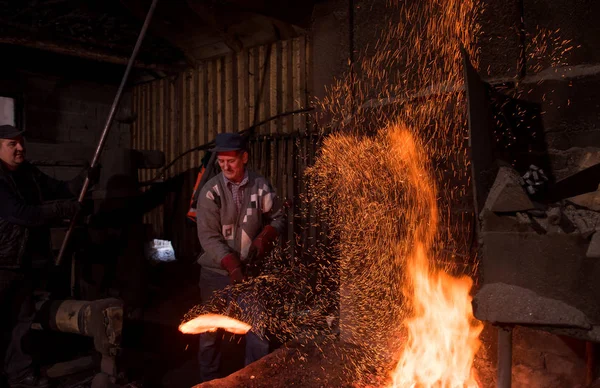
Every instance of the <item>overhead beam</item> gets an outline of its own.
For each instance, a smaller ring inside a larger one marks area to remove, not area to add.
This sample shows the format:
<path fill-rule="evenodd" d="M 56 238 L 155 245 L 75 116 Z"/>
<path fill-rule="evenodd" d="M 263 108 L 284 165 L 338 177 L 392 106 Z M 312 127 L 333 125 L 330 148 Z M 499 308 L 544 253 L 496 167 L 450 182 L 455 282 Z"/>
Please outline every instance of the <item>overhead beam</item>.
<path fill-rule="evenodd" d="M 22 37 L 0 36 L 0 44 L 7 44 L 14 45 L 42 50 L 50 52 L 102 62 L 123 65 L 127 64 L 129 58 L 95 50 L 91 50 L 77 45 L 71 45 L 63 43 L 58 43 L 49 41 L 33 40 L 29 38 Z M 162 64 L 152 64 L 136 61 L 133 66 L 139 69 L 143 69 L 167 72 L 171 73 L 181 70 L 183 66 Z"/>
<path fill-rule="evenodd" d="M 149 27 L 149 29 L 152 35 L 162 38 L 182 52 L 188 65 L 193 67 L 197 65 L 197 60 L 188 44 L 191 31 L 187 31 L 190 25 L 196 26 L 201 23 L 201 20 L 192 20 L 188 12 L 181 8 L 177 2 L 165 2 L 157 4 L 158 11 Z M 125 8 L 137 19 L 144 20 L 148 5 L 144 0 L 120 0 L 121 5 Z M 176 16 L 174 19 L 176 22 L 170 22 L 169 18 L 174 8 Z"/>
<path fill-rule="evenodd" d="M 226 0 L 226 4 L 235 9 L 242 11 L 254 12 L 255 13 L 289 25 L 295 25 L 305 29 L 309 27 L 313 8 L 317 0 L 304 0 L 300 1 L 294 0 Z"/>
<path fill-rule="evenodd" d="M 240 39 L 234 34 L 227 31 L 226 21 L 223 14 L 224 14 L 223 9 L 215 4 L 207 4 L 200 0 L 187 0 L 188 5 L 200 19 L 210 26 L 211 29 L 219 34 L 228 48 L 235 52 L 240 52 L 244 47 Z"/>

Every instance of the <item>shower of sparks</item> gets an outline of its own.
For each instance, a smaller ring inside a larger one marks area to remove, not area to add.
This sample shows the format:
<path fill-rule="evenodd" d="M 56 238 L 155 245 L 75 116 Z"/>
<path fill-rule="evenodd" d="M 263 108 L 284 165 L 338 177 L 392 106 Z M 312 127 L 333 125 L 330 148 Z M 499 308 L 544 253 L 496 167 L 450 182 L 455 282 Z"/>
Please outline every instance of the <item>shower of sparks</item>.
<path fill-rule="evenodd" d="M 445 341 L 455 340 L 456 349 L 462 349 L 461 334 L 472 341 L 466 345 L 466 361 L 441 360 L 449 369 L 461 364 L 464 387 L 472 386 L 471 365 L 477 346 L 477 328 L 471 331 L 470 280 L 464 278 L 459 281 L 445 273 L 462 274 L 476 270 L 469 262 L 472 225 L 467 149 L 466 115 L 461 48 L 465 49 L 476 66 L 478 55 L 475 45 L 479 29 L 476 20 L 481 11 L 476 1 L 425 1 L 389 2 L 389 24 L 375 46 L 359 59 L 346 79 L 339 80 L 321 103 L 322 111 L 338 125 L 331 129 L 334 134 L 325 138 L 318 160 L 309 172 L 312 201 L 323 209 L 322 217 L 331 226 L 330 237 L 336 242 L 341 275 L 340 303 L 341 331 L 360 347 L 349 367 L 360 381 L 366 381 L 374 374 L 385 374 L 394 369 L 403 370 L 404 375 L 392 375 L 394 387 L 431 386 L 427 380 L 406 370 L 409 363 L 400 362 L 406 344 L 424 344 L 441 348 L 438 357 L 448 357 L 442 351 L 452 347 L 447 344 L 425 343 L 418 335 L 418 322 L 448 313 L 447 306 L 425 306 L 431 301 L 415 299 L 415 293 L 423 291 L 421 285 L 435 289 L 438 296 L 449 290 L 458 288 L 451 303 L 462 308 L 460 326 L 467 331 Z M 418 144 L 416 155 L 426 155 L 421 169 L 411 169 L 403 157 L 410 144 Z M 418 352 L 405 352 L 419 362 L 425 374 L 432 372 L 422 364 L 436 361 L 415 356 Z M 398 123 L 417 140 L 413 143 L 398 132 Z M 431 266 L 417 270 L 412 264 L 419 257 Z M 453 324 L 445 321 L 427 322 L 433 335 L 440 324 Z M 422 196 L 435 193 L 429 202 L 423 207 Z M 433 375 L 439 385 L 446 376 Z M 424 274 L 428 282 L 420 283 L 416 279 Z M 448 369 L 437 372 L 448 375 Z M 427 307 L 436 309 L 434 314 Z"/>

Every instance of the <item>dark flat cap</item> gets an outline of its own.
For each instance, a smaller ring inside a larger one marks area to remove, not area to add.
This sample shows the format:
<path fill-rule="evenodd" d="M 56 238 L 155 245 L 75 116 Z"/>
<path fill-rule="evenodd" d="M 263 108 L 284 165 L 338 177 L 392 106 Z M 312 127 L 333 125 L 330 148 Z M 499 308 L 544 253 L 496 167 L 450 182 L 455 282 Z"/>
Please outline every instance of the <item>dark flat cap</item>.
<path fill-rule="evenodd" d="M 216 136 L 215 142 L 215 146 L 209 151 L 216 152 L 224 152 L 241 150 L 245 149 L 245 138 L 238 133 L 221 133 Z"/>
<path fill-rule="evenodd" d="M 0 139 L 11 139 L 16 137 L 24 133 L 25 132 L 24 130 L 20 130 L 17 128 L 11 125 L 1 125 L 0 128 Z"/>

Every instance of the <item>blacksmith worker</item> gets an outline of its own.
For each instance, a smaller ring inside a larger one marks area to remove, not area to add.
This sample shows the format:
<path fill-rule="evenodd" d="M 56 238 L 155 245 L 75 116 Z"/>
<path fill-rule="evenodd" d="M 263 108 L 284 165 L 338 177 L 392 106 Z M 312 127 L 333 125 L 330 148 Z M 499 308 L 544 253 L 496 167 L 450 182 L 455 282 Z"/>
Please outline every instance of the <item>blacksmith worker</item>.
<path fill-rule="evenodd" d="M 270 252 L 275 241 L 282 232 L 285 224 L 281 202 L 267 179 L 246 168 L 249 156 L 243 137 L 236 133 L 223 133 L 216 137 L 215 146 L 211 151 L 217 153 L 217 160 L 222 172 L 208 181 L 201 190 L 197 205 L 197 226 L 198 236 L 204 252 L 198 260 L 202 268 L 200 284 L 202 303 L 208 302 L 214 292 L 221 290 L 233 283 L 245 281 L 244 265 L 249 256 L 253 257 L 253 261 L 259 261 Z M 222 332 L 208 332 L 200 335 L 199 354 L 201 381 L 208 381 L 219 377 Z M 245 365 L 252 363 L 269 353 L 269 342 L 259 334 L 250 331 L 246 336 Z"/>
<path fill-rule="evenodd" d="M 53 179 L 26 161 L 25 145 L 22 131 L 10 125 L 1 125 L 0 130 L 0 303 L 2 334 L 0 352 L 4 357 L 4 374 L 10 387 L 48 387 L 48 380 L 40 376 L 36 365 L 26 346 L 29 331 L 35 314 L 33 295 L 36 279 L 51 262 L 52 255 L 49 224 L 55 220 L 70 219 L 81 207 L 75 198 L 82 186 L 85 176 L 80 175 L 68 183 Z"/>

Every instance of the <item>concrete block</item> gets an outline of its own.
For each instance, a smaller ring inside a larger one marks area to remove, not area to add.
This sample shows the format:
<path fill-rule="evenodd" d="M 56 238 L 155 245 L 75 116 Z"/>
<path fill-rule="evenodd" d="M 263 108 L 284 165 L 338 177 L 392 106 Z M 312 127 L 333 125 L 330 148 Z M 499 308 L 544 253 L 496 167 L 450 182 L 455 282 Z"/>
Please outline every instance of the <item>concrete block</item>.
<path fill-rule="evenodd" d="M 600 290 L 597 286 L 597 281 L 600 277 L 600 261 L 586 258 L 589 242 L 578 234 L 550 233 L 546 234 L 509 232 L 488 232 L 481 232 L 482 246 L 480 268 L 482 288 L 497 283 L 518 287 L 531 292 L 529 300 L 548 303 L 552 300 L 564 303 L 572 308 L 573 317 L 578 316 L 577 310 L 584 314 L 592 323 L 600 322 Z M 490 288 L 490 294 L 502 299 L 500 291 Z M 505 309 L 509 306 L 513 307 L 512 299 L 498 307 Z M 557 310 L 567 306 L 551 303 Z M 516 304 L 521 295 L 517 292 L 514 299 Z M 506 316 L 509 312 L 501 312 L 497 312 Z M 502 287 L 508 291 L 513 289 Z M 567 319 L 564 317 L 555 319 Z"/>
<path fill-rule="evenodd" d="M 541 296 L 527 288 L 501 283 L 485 284 L 477 293 L 473 299 L 474 313 L 476 318 L 494 323 L 505 323 L 576 327 L 586 330 L 591 329 L 591 323 L 584 313 L 572 306 L 562 301 Z"/>

